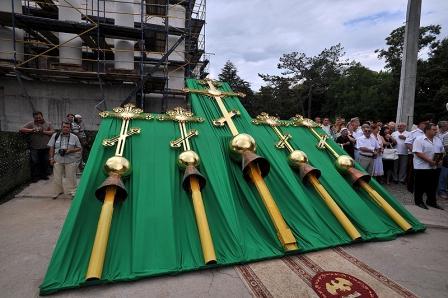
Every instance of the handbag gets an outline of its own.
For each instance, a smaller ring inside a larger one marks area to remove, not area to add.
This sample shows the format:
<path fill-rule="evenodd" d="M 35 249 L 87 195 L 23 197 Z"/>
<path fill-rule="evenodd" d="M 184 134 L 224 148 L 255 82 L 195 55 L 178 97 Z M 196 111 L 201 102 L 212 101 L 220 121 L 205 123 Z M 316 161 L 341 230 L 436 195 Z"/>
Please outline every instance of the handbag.
<path fill-rule="evenodd" d="M 382 155 L 382 159 L 387 160 L 397 160 L 399 158 L 398 155 L 397 149 L 394 148 L 393 149 L 391 145 L 390 148 L 384 148 Z"/>

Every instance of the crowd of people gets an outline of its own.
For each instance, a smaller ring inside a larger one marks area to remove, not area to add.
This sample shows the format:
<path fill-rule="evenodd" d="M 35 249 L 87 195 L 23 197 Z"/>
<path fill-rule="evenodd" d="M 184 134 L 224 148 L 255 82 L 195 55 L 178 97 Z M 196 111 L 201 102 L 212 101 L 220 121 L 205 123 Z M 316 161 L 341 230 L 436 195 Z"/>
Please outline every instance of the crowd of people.
<path fill-rule="evenodd" d="M 82 170 L 87 157 L 86 153 L 87 149 L 87 140 L 81 115 L 67 114 L 66 119 L 62 123 L 59 131 L 55 131 L 51 123 L 45 120 L 41 112 L 37 111 L 33 113 L 33 120 L 25 124 L 19 131 L 28 136 L 28 140 L 30 152 L 31 178 L 33 183 L 39 180 L 48 180 L 52 172 L 54 190 L 56 195 L 55 198 L 61 194 L 65 194 L 69 196 L 73 197 L 76 189 L 76 174 L 78 170 Z"/>
<path fill-rule="evenodd" d="M 431 114 L 419 118 L 411 131 L 406 131 L 406 123 L 397 123 L 392 122 L 384 123 L 380 121 L 366 121 L 361 125 L 360 119 L 356 117 L 346 123 L 345 119 L 338 116 L 332 124 L 329 118 L 316 117 L 315 122 L 332 138 L 372 176 L 376 178 L 381 184 L 400 183 L 407 185 L 407 189 L 414 194 L 414 201 L 417 206 L 428 210 L 428 206 L 439 209 L 443 209 L 437 202 L 437 198 L 448 199 L 447 187 L 448 169 L 448 121 L 439 121 L 437 124 L 433 123 Z M 422 198 L 426 193 L 426 204 Z"/>

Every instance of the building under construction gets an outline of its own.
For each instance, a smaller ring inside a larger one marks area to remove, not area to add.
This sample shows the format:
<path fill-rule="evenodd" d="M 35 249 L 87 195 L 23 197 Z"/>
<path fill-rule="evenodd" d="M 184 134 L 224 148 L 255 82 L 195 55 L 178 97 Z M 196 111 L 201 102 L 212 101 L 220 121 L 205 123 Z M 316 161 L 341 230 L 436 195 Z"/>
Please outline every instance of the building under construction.
<path fill-rule="evenodd" d="M 131 101 L 148 112 L 161 112 L 176 105 L 186 105 L 186 98 L 182 91 L 185 77 L 205 78 L 208 61 L 205 57 L 205 30 L 206 0 L 2 0 L 0 6 L 0 130 L 14 131 L 31 119 L 32 111 L 42 111 L 46 119 L 58 126 L 67 113 L 82 114 L 87 129 L 94 130 L 99 126 L 98 111 L 108 109 Z"/>

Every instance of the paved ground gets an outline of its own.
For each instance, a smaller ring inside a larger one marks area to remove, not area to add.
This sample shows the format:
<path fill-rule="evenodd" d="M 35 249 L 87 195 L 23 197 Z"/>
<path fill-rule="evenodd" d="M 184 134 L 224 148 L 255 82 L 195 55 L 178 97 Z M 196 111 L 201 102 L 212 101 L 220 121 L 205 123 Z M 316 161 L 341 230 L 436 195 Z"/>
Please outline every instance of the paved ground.
<path fill-rule="evenodd" d="M 0 297 L 34 297 L 38 295 L 38 288 L 44 275 L 56 241 L 71 202 L 68 198 L 51 199 L 48 182 L 41 182 L 31 185 L 14 199 L 0 205 Z M 429 226 L 426 232 L 399 238 L 393 241 L 366 243 L 344 247 L 345 251 L 408 289 L 420 297 L 447 297 L 448 283 L 448 212 L 432 209 L 426 210 L 410 205 L 412 198 L 401 185 L 390 185 L 389 189 L 408 209 L 424 223 Z M 248 297 L 255 294 L 252 288 L 246 286 L 249 282 L 242 277 L 240 270 L 230 267 L 218 269 L 195 272 L 180 275 L 155 278 L 132 282 L 86 288 L 64 292 L 54 296 L 61 297 L 181 297 Z M 315 296 L 315 294 L 299 294 L 297 284 L 293 281 L 284 283 L 289 276 L 280 274 L 278 283 L 268 272 L 280 266 L 277 260 L 275 264 L 260 262 L 251 268 L 263 279 L 272 296 Z M 282 280 L 283 285 L 291 290 L 289 293 L 276 291 Z M 448 211 L 448 201 L 439 201 Z M 321 255 L 332 254 L 332 250 L 326 250 Z M 320 255 L 313 255 L 318 259 Z"/>

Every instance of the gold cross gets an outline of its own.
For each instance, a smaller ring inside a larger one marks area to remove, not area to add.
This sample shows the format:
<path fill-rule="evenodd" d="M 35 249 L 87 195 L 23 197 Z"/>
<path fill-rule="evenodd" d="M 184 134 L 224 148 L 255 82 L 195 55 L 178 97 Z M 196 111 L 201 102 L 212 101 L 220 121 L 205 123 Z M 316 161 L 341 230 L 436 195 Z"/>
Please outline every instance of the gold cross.
<path fill-rule="evenodd" d="M 329 150 L 334 157 L 338 159 L 339 155 L 327 142 L 328 138 L 327 134 L 320 135 L 315 129 L 316 127 L 320 127 L 322 126 L 318 124 L 312 120 L 297 114 L 296 116 L 290 119 L 291 123 L 291 125 L 296 126 L 303 126 L 309 128 L 310 130 L 315 136 L 318 140 L 317 148 L 321 149 L 325 149 Z"/>
<path fill-rule="evenodd" d="M 296 116 L 290 119 L 292 122 L 293 126 L 304 126 L 309 128 L 322 127 L 319 124 L 308 118 L 305 118 L 301 115 L 297 114 Z"/>
<path fill-rule="evenodd" d="M 117 144 L 115 156 L 123 156 L 123 153 L 127 137 L 140 133 L 140 128 L 130 128 L 128 131 L 130 120 L 135 119 L 143 119 L 148 120 L 152 119 L 152 115 L 147 113 L 143 113 L 143 110 L 135 107 L 133 104 L 127 104 L 123 107 L 117 107 L 113 108 L 113 112 L 106 111 L 99 113 L 100 117 L 105 118 L 111 117 L 118 118 L 122 119 L 121 129 L 119 135 L 108 139 L 104 139 L 102 143 L 104 147 L 105 146 L 113 146 L 116 142 Z"/>
<path fill-rule="evenodd" d="M 283 135 L 279 135 L 280 139 L 276 144 L 276 147 L 279 149 L 284 149 L 286 147 L 290 152 L 293 152 L 289 149 L 288 148 L 288 146 L 291 146 L 288 141 L 288 140 L 293 137 L 288 133 Z"/>
<path fill-rule="evenodd" d="M 321 149 L 325 149 L 327 145 L 327 141 L 328 137 L 327 135 L 321 135 L 320 138 L 319 143 L 317 145 L 318 148 Z"/>
<path fill-rule="evenodd" d="M 237 110 L 227 111 L 222 99 L 225 97 L 236 96 L 241 97 L 245 97 L 245 94 L 240 92 L 227 92 L 218 90 L 215 85 L 219 86 L 221 83 L 208 79 L 197 81 L 203 85 L 208 85 L 210 89 L 202 90 L 197 90 L 185 88 L 181 89 L 186 93 L 192 93 L 205 95 L 210 97 L 214 99 L 217 103 L 223 117 L 213 121 L 214 126 L 224 126 L 224 124 L 227 124 L 233 136 L 235 136 L 239 134 L 237 129 L 232 119 L 233 116 L 241 114 Z"/>
<path fill-rule="evenodd" d="M 187 131 L 185 124 L 187 122 L 202 122 L 205 120 L 201 117 L 197 117 L 191 112 L 184 109 L 180 107 L 177 107 L 172 110 L 166 112 L 165 114 L 158 117 L 159 120 L 168 120 L 178 122 L 180 131 L 182 136 L 170 142 L 170 146 L 173 148 L 179 148 L 182 143 L 183 151 L 191 150 L 190 148 L 189 139 L 194 136 L 196 136 L 200 133 L 196 130 Z"/>
<path fill-rule="evenodd" d="M 251 122 L 257 125 L 267 125 L 271 127 L 279 138 L 280 139 L 276 144 L 276 148 L 281 149 L 286 148 L 289 152 L 293 152 L 294 151 L 293 147 L 289 144 L 288 140 L 292 138 L 292 137 L 289 133 L 285 134 L 282 133 L 278 127 L 279 126 L 287 126 L 290 124 L 286 121 L 280 120 L 278 117 L 272 116 L 267 113 L 263 112 L 255 118 L 255 119 Z"/>

